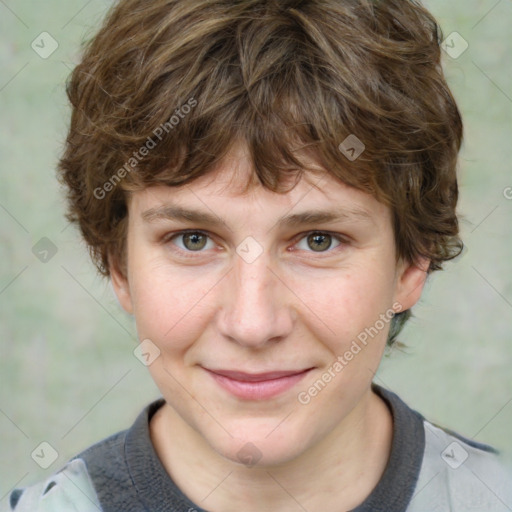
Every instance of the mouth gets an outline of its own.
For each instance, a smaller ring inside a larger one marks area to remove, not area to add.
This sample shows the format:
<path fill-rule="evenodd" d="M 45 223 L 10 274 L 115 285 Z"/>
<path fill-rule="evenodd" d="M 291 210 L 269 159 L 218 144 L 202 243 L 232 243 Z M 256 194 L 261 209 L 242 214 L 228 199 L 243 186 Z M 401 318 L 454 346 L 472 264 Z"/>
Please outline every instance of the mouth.
<path fill-rule="evenodd" d="M 295 370 L 275 371 L 260 373 L 248 373 L 230 370 L 203 368 L 223 390 L 239 398 L 246 400 L 262 400 L 269 399 L 282 394 L 289 390 L 305 377 L 313 368 Z"/>

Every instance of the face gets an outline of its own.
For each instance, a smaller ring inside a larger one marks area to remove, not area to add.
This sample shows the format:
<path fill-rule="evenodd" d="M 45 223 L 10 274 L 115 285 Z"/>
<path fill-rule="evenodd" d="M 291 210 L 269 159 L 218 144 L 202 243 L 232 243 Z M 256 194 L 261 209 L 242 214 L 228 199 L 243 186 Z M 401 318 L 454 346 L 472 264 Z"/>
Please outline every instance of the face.
<path fill-rule="evenodd" d="M 349 419 L 367 394 L 384 349 L 393 311 L 409 309 L 419 298 L 426 274 L 417 267 L 396 261 L 390 210 L 369 195 L 349 187 L 328 175 L 305 174 L 296 187 L 282 196 L 258 186 L 242 196 L 239 190 L 252 171 L 243 146 L 235 147 L 218 170 L 183 187 L 152 187 L 132 195 L 129 204 L 126 278 L 113 267 L 112 283 L 123 308 L 135 316 L 139 340 L 150 340 L 161 352 L 148 369 L 177 418 L 218 454 L 237 462 L 248 457 L 266 464 L 277 464 L 292 460 L 327 437 Z"/>

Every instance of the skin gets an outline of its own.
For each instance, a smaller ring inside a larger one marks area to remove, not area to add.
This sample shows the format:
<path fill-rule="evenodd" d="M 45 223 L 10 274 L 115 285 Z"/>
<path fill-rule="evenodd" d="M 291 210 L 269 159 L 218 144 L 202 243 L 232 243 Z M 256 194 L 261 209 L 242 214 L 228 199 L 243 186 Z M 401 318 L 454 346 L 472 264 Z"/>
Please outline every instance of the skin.
<path fill-rule="evenodd" d="M 199 506 L 213 512 L 250 511 L 347 510 L 361 504 L 377 484 L 388 461 L 392 438 L 392 417 L 385 403 L 370 388 L 385 348 L 389 321 L 308 404 L 299 403 L 298 394 L 310 388 L 350 347 L 357 336 L 398 303 L 403 311 L 418 302 L 426 277 L 427 260 L 415 265 L 396 259 L 390 209 L 367 194 L 347 186 L 326 173 L 319 177 L 306 173 L 294 189 L 281 196 L 258 185 L 242 196 L 240 189 L 252 172 L 244 144 L 236 145 L 216 170 L 183 187 L 156 186 L 132 194 L 128 204 L 127 260 L 126 275 L 111 261 L 112 285 L 123 308 L 135 317 L 139 340 L 150 339 L 161 352 L 148 369 L 167 402 L 150 421 L 151 440 L 166 470 L 186 495 Z M 203 367 L 259 373 L 267 371 L 313 368 L 296 386 L 276 397 L 264 400 L 238 399 L 221 388 Z M 333 210 L 364 211 L 367 216 L 351 214 L 336 222 L 288 227 L 277 225 L 279 217 L 312 209 Z M 215 214 L 223 222 L 217 226 L 153 216 L 144 220 L 143 213 L 170 204 Z M 236 252 L 236 248 L 250 235 L 264 251 L 250 264 Z M 189 241 L 177 233 L 186 229 L 200 230 L 209 236 Z M 253 454 L 253 464 L 243 465 L 238 454 L 241 449 Z M 316 243 L 307 236 L 319 231 L 327 237 Z"/>

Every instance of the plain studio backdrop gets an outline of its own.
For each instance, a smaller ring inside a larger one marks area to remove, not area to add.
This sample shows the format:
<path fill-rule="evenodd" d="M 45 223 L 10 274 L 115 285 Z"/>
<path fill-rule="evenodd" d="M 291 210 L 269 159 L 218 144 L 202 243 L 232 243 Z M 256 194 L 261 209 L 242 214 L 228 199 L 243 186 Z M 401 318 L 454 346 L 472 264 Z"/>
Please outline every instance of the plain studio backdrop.
<path fill-rule="evenodd" d="M 97 276 L 75 228 L 64 219 L 64 198 L 54 175 L 66 132 L 70 112 L 64 90 L 65 79 L 77 61 L 81 40 L 94 32 L 111 2 L 104 0 L 0 0 L 0 443 L 0 507 L 13 487 L 29 485 L 58 470 L 68 459 L 91 444 L 131 424 L 144 405 L 160 395 L 146 368 L 134 355 L 136 340 L 133 322 L 118 305 L 108 282 Z M 374 381 L 392 390 L 431 421 L 512 454 L 512 244 L 512 40 L 508 34 L 512 16 L 512 3 L 508 0 L 425 1 L 440 23 L 447 41 L 443 57 L 447 77 L 465 121 L 465 140 L 459 162 L 461 233 L 467 248 L 462 256 L 430 277 L 422 298 L 400 339 L 408 346 L 405 352 L 395 350 L 384 359 Z M 37 455 L 46 452 L 44 464 Z"/>

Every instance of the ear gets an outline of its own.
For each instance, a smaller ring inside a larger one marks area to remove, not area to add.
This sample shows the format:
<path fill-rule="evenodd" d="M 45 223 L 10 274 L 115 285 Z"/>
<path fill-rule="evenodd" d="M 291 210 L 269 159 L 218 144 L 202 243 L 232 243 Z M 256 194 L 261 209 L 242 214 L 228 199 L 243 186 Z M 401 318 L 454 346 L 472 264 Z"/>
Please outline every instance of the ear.
<path fill-rule="evenodd" d="M 129 283 L 126 273 L 122 271 L 116 258 L 109 256 L 109 263 L 110 275 L 113 288 L 119 302 L 125 311 L 130 314 L 133 314 L 133 308 Z"/>
<path fill-rule="evenodd" d="M 401 260 L 397 267 L 397 272 L 395 294 L 395 301 L 401 304 L 401 312 L 409 309 L 417 303 L 421 296 L 427 278 L 430 261 L 425 258 L 421 258 L 414 263 Z"/>

